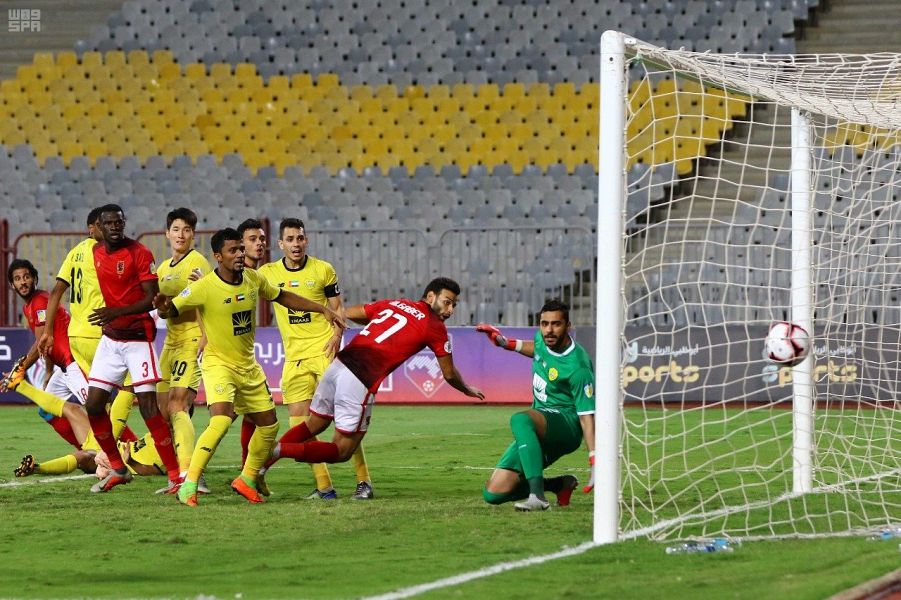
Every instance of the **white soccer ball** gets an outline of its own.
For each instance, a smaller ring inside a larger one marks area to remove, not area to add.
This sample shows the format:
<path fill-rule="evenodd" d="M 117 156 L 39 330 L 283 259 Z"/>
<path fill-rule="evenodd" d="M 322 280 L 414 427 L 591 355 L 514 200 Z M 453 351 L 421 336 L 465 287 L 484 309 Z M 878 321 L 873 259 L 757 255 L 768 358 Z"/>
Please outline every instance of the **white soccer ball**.
<path fill-rule="evenodd" d="M 765 342 L 765 352 L 768 359 L 775 363 L 787 366 L 794 366 L 800 363 L 808 355 L 811 345 L 809 334 L 804 328 L 796 324 L 788 322 L 775 322 L 770 327 Z"/>

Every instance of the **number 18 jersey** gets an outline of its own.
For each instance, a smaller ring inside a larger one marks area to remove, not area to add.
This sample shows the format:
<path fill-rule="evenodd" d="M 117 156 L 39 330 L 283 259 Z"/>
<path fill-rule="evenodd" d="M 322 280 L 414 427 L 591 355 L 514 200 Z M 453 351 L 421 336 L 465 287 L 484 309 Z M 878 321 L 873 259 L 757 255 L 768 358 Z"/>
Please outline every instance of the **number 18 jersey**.
<path fill-rule="evenodd" d="M 379 300 L 363 306 L 370 323 L 336 356 L 368 389 L 371 394 L 376 392 L 382 380 L 406 360 L 428 346 L 437 357 L 451 355 L 451 346 L 444 323 L 431 309 L 426 301 L 415 302 L 408 299 Z"/>

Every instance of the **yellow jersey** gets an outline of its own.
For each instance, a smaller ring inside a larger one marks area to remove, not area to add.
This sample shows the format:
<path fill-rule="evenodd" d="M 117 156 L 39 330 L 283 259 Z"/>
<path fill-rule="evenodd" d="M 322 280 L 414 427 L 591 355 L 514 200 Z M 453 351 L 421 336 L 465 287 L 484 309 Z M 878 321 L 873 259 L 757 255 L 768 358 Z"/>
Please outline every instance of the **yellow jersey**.
<path fill-rule="evenodd" d="M 106 305 L 99 286 L 93 255 L 93 248 L 97 242 L 91 238 L 87 238 L 70 250 L 62 264 L 56 278 L 66 282 L 69 286 L 69 310 L 71 318 L 68 328 L 68 336 L 75 337 L 100 338 L 102 333 L 100 327 L 92 325 L 87 321 L 89 316 L 96 309 Z"/>
<path fill-rule="evenodd" d="M 284 259 L 263 265 L 259 270 L 271 284 L 285 291 L 297 294 L 326 307 L 329 298 L 340 296 L 336 272 L 332 265 L 326 261 L 307 255 L 301 268 L 291 270 L 284 264 Z M 333 334 L 332 326 L 322 313 L 311 313 L 289 309 L 276 303 L 273 307 L 285 348 L 285 357 L 287 361 L 304 359 L 324 355 L 324 347 Z"/>
<path fill-rule="evenodd" d="M 244 371 L 256 364 L 254 352 L 254 336 L 256 325 L 257 304 L 260 297 L 270 301 L 278 297 L 281 290 L 269 283 L 262 275 L 251 269 L 245 269 L 239 282 L 234 284 L 223 281 L 215 270 L 197 281 L 191 283 L 171 301 L 180 313 L 193 308 L 197 309 L 204 323 L 207 339 L 203 362 L 210 365 L 220 364 Z"/>
<path fill-rule="evenodd" d="M 160 293 L 170 297 L 176 296 L 184 290 L 190 282 L 189 276 L 194 269 L 198 269 L 205 275 L 211 271 L 209 263 L 202 254 L 192 249 L 177 262 L 168 261 L 161 264 L 157 270 Z M 201 333 L 195 310 L 187 310 L 176 317 L 167 319 L 167 330 L 165 344 L 171 347 L 176 347 L 200 337 Z"/>

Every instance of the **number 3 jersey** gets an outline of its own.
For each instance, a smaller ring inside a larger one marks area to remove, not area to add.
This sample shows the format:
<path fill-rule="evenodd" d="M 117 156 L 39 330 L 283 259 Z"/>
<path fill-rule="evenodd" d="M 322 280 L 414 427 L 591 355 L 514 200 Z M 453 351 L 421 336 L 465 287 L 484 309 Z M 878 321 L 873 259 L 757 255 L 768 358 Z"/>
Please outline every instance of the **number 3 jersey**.
<path fill-rule="evenodd" d="M 370 323 L 336 356 L 368 389 L 371 394 L 376 392 L 382 380 L 406 360 L 428 346 L 437 357 L 451 355 L 451 346 L 444 323 L 431 309 L 426 301 L 415 302 L 407 299 L 377 301 L 363 306 Z"/>
<path fill-rule="evenodd" d="M 68 332 L 69 337 L 100 338 L 101 334 L 101 328 L 88 323 L 88 318 L 93 311 L 104 306 L 104 300 L 98 282 L 97 275 L 93 260 L 93 248 L 97 242 L 91 238 L 87 238 L 70 250 L 57 274 L 57 278 L 69 285 L 69 310 L 71 317 Z"/>

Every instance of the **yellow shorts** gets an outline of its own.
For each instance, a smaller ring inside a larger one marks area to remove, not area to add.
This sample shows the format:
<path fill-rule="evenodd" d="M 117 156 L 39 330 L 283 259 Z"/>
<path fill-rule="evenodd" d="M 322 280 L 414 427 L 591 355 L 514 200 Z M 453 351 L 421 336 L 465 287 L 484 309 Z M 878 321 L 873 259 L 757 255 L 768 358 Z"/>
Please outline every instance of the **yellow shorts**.
<path fill-rule="evenodd" d="M 308 401 L 312 399 L 317 385 L 331 361 L 325 354 L 320 356 L 298 360 L 286 361 L 283 367 L 281 386 L 283 400 L 283 404 L 289 404 L 304 401 Z"/>
<path fill-rule="evenodd" d="M 264 371 L 257 362 L 251 368 L 239 370 L 233 367 L 219 364 L 210 365 L 204 364 L 202 374 L 207 404 L 211 405 L 218 402 L 233 402 L 235 413 L 240 415 L 264 412 L 274 409 L 274 404 L 267 383 Z"/>
<path fill-rule="evenodd" d="M 171 388 L 187 388 L 197 392 L 201 381 L 201 371 L 197 361 L 199 346 L 194 344 L 184 344 L 177 347 L 164 346 L 160 359 L 161 380 L 157 384 L 156 393 L 166 393 Z"/>
<path fill-rule="evenodd" d="M 74 359 L 85 375 L 89 374 L 93 363 L 95 354 L 100 341 L 100 337 L 96 338 L 82 337 L 69 337 L 70 349 Z M 132 381 L 130 374 L 127 372 L 122 387 L 127 387 L 131 385 Z"/>

